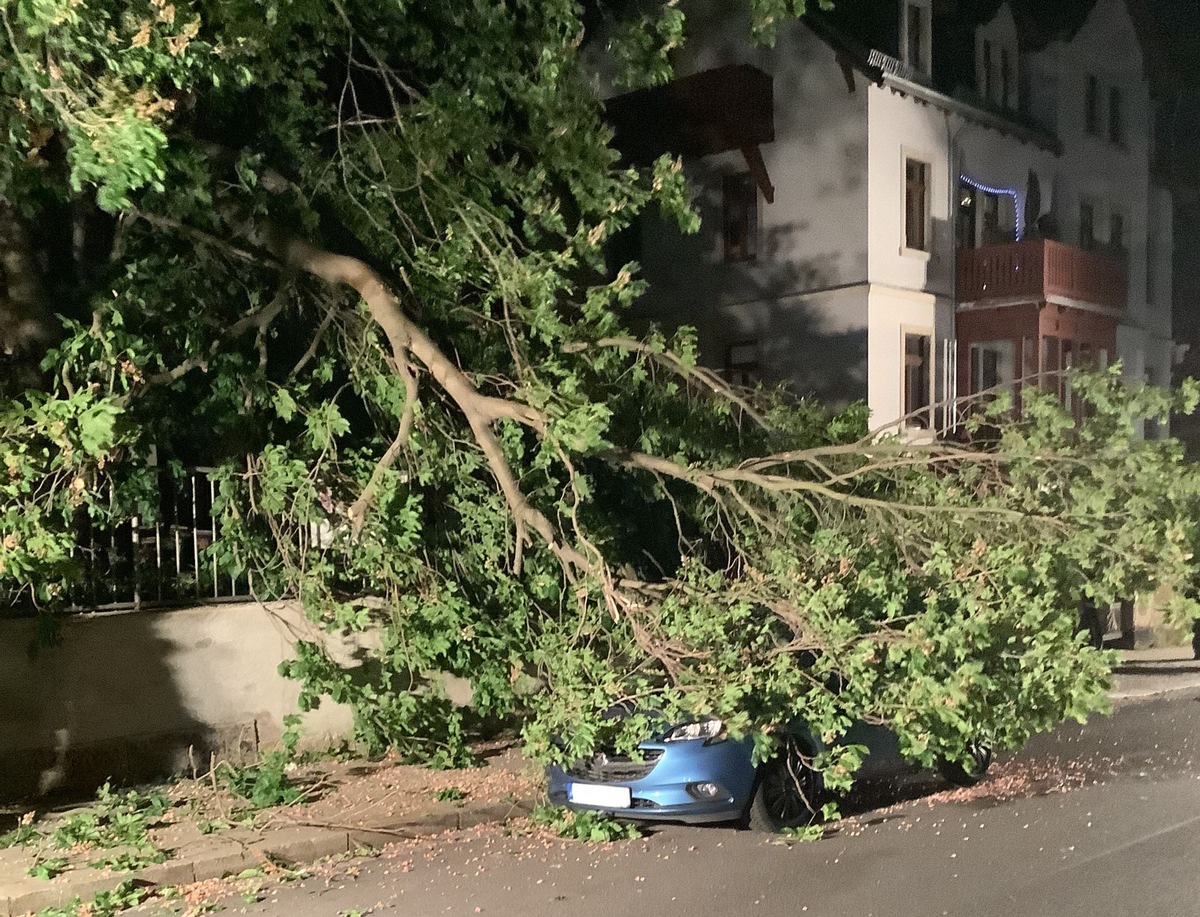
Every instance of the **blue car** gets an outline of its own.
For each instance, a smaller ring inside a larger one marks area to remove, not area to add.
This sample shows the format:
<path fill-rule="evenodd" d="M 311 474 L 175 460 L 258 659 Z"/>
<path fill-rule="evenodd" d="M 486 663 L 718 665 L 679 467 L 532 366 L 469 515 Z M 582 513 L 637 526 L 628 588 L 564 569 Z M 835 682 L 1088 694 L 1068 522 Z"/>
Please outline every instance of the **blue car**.
<path fill-rule="evenodd" d="M 735 822 L 757 830 L 773 831 L 815 823 L 823 806 L 823 780 L 807 763 L 822 749 L 817 739 L 802 731 L 789 736 L 778 756 L 756 767 L 752 761 L 752 742 L 729 738 L 720 719 L 673 725 L 654 740 L 639 745 L 640 760 L 603 750 L 566 768 L 552 766 L 547 770 L 549 801 L 578 810 L 593 810 L 636 821 L 675 821 L 688 823 Z M 870 752 L 855 779 L 867 780 L 894 775 L 906 769 L 895 735 L 882 727 L 858 724 L 845 736 L 845 743 L 866 745 Z M 990 748 L 978 742 L 969 747 L 970 767 L 948 762 L 940 769 L 948 781 L 969 786 L 981 780 L 991 760 Z"/>

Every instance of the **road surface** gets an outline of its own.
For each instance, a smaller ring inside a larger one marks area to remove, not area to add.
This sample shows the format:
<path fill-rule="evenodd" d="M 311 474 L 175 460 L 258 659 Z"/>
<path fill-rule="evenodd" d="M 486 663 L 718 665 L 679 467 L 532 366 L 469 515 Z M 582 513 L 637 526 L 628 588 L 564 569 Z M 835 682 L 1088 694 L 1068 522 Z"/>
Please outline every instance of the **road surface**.
<path fill-rule="evenodd" d="M 787 845 L 769 837 L 721 828 L 664 827 L 639 840 L 599 846 L 489 828 L 389 846 L 379 856 L 332 865 L 311 877 L 266 890 L 222 902 L 229 911 L 293 917 L 472 915 L 538 917 L 554 915 L 640 915 L 838 917 L 926 917 L 939 915 L 1072 917 L 1079 915 L 1178 917 L 1200 915 L 1200 754 L 1194 757 L 1200 725 L 1200 692 L 1192 691 L 1121 707 L 1115 715 L 1038 738 L 1020 754 L 997 761 L 992 780 L 970 791 L 952 791 L 931 774 L 856 800 L 857 812 L 816 843 Z"/>

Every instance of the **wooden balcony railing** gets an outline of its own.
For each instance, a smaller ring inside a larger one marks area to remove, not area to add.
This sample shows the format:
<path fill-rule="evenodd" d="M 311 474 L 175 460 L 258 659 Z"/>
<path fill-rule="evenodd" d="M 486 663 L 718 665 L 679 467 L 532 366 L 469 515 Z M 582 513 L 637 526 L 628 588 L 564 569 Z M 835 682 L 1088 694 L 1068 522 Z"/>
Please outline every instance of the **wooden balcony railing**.
<path fill-rule="evenodd" d="M 1128 299 L 1128 282 L 1126 270 L 1118 261 L 1095 252 L 1052 240 L 1034 239 L 1019 242 L 959 250 L 957 258 L 957 297 L 959 302 L 1024 299 L 1039 300 L 1057 296 L 1121 311 L 1126 308 Z"/>

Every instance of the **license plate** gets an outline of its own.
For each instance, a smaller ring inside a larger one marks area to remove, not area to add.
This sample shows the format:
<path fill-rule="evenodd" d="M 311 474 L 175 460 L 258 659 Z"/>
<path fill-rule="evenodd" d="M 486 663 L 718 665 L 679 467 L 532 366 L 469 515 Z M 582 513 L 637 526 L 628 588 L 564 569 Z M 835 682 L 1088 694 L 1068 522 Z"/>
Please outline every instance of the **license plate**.
<path fill-rule="evenodd" d="M 626 809 L 631 807 L 631 791 L 628 787 L 571 783 L 568 787 L 568 800 L 574 803 L 611 809 Z"/>

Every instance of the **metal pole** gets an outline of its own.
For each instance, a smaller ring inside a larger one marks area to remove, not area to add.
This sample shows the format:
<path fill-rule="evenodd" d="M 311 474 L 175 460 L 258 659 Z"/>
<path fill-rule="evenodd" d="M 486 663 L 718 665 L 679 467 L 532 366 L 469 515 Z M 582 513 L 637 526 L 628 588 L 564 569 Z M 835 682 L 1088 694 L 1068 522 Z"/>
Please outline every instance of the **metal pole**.
<path fill-rule="evenodd" d="M 133 561 L 133 606 L 135 611 L 140 609 L 141 600 L 140 585 L 140 561 L 139 557 L 140 539 L 140 518 L 135 515 L 130 520 Z"/>
<path fill-rule="evenodd" d="M 199 532 L 197 522 L 197 505 L 196 476 L 194 472 L 190 477 L 191 492 L 192 528 L 192 541 L 196 597 L 200 596 L 200 584 L 199 575 L 200 571 L 198 537 Z"/>
<path fill-rule="evenodd" d="M 210 504 L 209 514 L 210 512 L 211 539 L 210 548 L 215 545 L 217 537 L 217 520 L 215 514 L 215 484 L 209 476 Z M 213 551 L 212 561 L 213 577 L 213 598 L 219 598 L 218 564 L 215 551 Z"/>

